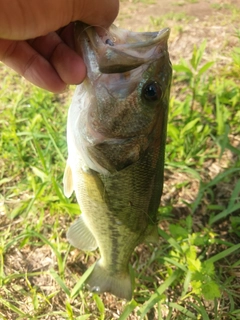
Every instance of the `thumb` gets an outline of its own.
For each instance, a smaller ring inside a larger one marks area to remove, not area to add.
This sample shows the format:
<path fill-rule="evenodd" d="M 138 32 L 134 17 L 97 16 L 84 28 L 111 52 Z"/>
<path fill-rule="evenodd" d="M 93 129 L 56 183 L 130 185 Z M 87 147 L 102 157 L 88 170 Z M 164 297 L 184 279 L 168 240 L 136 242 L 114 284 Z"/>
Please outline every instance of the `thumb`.
<path fill-rule="evenodd" d="M 79 20 L 88 24 L 101 26 L 107 28 L 113 22 L 117 15 L 119 6 L 118 0 L 90 0 L 33 0 L 23 0 L 13 1 L 10 6 L 8 0 L 0 0 L 0 38 L 12 40 L 25 40 L 48 34 L 49 32 L 54 31 L 68 24 L 73 21 Z"/>
<path fill-rule="evenodd" d="M 99 26 L 107 28 L 111 25 L 117 16 L 119 8 L 119 0 L 90 0 L 92 1 L 86 0 L 75 0 L 76 10 L 74 10 L 73 19 L 72 21 L 76 21 L 79 20 L 87 24 L 95 26 Z"/>

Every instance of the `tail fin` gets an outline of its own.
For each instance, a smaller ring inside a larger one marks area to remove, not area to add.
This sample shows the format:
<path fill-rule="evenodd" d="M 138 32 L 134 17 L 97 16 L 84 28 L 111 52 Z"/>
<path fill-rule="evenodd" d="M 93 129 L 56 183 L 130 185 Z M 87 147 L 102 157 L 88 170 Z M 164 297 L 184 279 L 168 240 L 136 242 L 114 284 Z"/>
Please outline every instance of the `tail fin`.
<path fill-rule="evenodd" d="M 132 299 L 132 285 L 130 275 L 128 272 L 122 275 L 115 275 L 108 272 L 105 268 L 101 266 L 100 261 L 98 261 L 95 266 L 92 272 L 86 281 L 87 286 L 90 291 L 100 294 L 100 293 L 107 292 L 111 293 L 116 296 L 123 299 L 130 300 Z"/>

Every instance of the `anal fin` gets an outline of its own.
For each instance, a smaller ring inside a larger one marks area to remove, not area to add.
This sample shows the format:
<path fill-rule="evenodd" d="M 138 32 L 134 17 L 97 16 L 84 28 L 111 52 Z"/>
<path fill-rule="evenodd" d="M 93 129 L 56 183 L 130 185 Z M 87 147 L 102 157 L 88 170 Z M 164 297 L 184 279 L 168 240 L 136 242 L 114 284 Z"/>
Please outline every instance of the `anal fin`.
<path fill-rule="evenodd" d="M 70 227 L 67 233 L 67 238 L 71 245 L 81 250 L 86 251 L 94 251 L 98 246 L 94 236 L 86 225 L 83 219 L 82 214 Z"/>

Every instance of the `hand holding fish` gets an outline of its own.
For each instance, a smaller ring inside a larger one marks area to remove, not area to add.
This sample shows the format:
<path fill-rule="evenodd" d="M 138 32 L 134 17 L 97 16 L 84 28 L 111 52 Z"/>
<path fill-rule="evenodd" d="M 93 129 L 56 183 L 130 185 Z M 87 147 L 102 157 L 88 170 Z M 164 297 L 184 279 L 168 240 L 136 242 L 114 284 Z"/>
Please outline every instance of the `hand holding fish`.
<path fill-rule="evenodd" d="M 72 21 L 80 20 L 88 24 L 108 28 L 116 17 L 118 10 L 118 1 L 98 0 L 86 1 L 88 0 L 25 0 L 13 1 L 10 6 L 8 0 L 0 0 L 0 61 L 13 69 L 35 85 L 53 92 L 60 92 L 64 90 L 68 84 L 77 84 L 82 82 L 86 75 L 86 68 L 84 62 L 74 50 L 73 29 Z"/>

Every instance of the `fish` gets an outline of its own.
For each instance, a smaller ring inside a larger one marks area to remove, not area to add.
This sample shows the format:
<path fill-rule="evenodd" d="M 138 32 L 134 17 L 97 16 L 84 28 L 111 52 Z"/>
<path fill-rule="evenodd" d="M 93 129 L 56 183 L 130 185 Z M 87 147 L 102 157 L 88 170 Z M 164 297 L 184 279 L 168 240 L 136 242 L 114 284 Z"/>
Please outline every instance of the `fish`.
<path fill-rule="evenodd" d="M 99 294 L 108 292 L 122 299 L 131 300 L 133 293 L 133 285 L 129 267 L 130 259 L 135 247 L 144 242 L 158 242 L 158 227 L 157 214 L 163 187 L 164 160 L 169 100 L 172 71 L 167 45 L 170 29 L 166 28 L 158 32 L 134 32 L 118 28 L 113 25 L 100 36 L 93 27 L 77 22 L 75 28 L 76 50 L 83 58 L 87 68 L 87 76 L 83 83 L 77 86 L 68 112 L 67 131 L 68 157 L 63 179 L 65 197 L 69 198 L 74 191 L 81 210 L 80 216 L 70 227 L 67 233 L 67 238 L 71 245 L 83 251 L 92 251 L 98 248 L 101 256 L 85 283 L 89 290 Z"/>

